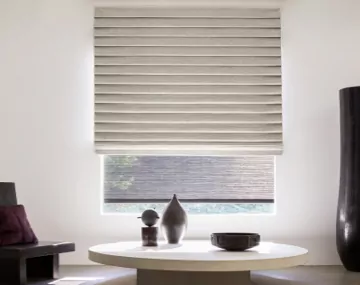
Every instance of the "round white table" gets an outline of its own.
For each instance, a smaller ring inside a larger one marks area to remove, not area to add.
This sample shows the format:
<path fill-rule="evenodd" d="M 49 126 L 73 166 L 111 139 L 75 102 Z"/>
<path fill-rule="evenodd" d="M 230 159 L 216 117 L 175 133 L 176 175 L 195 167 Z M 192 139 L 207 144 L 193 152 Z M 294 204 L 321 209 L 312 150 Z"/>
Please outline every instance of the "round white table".
<path fill-rule="evenodd" d="M 141 246 L 141 242 L 122 242 L 110 244 L 105 244 L 94 246 L 89 249 L 89 259 L 97 263 L 114 266 L 137 269 L 137 285 L 204 285 L 251 285 L 250 270 L 264 270 L 291 267 L 305 264 L 308 251 L 303 248 L 290 245 L 271 243 L 262 243 L 258 246 L 243 252 L 233 252 L 225 251 L 211 245 L 210 241 L 184 241 L 181 245 L 159 244 L 159 247 L 145 247 Z"/>

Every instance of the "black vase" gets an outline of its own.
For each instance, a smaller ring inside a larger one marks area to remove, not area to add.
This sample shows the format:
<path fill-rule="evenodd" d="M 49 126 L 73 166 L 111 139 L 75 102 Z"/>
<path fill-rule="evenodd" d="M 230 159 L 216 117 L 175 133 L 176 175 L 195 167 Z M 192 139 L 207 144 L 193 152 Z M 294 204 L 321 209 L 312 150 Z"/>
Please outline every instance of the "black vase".
<path fill-rule="evenodd" d="M 185 234 L 187 227 L 187 215 L 176 196 L 177 195 L 173 195 L 173 197 L 165 209 L 162 216 L 161 225 L 161 230 L 163 234 L 166 241 L 170 244 L 176 244 L 180 243 Z"/>
<path fill-rule="evenodd" d="M 340 185 L 338 201 L 337 218 L 336 230 L 337 248 L 340 258 L 345 268 L 350 271 L 360 272 L 360 86 L 347 88 L 340 90 L 340 115 L 341 137 L 341 158 Z"/>

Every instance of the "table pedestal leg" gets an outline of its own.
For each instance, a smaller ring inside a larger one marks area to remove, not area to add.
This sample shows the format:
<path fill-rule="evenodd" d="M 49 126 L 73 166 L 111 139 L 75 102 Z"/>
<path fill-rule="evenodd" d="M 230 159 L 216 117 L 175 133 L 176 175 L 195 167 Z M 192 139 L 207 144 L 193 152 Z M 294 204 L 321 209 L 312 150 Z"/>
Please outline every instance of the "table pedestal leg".
<path fill-rule="evenodd" d="M 176 271 L 145 270 L 139 269 L 137 271 L 137 285 L 205 285 L 255 285 L 251 281 L 249 271 L 235 272 L 198 272 Z"/>

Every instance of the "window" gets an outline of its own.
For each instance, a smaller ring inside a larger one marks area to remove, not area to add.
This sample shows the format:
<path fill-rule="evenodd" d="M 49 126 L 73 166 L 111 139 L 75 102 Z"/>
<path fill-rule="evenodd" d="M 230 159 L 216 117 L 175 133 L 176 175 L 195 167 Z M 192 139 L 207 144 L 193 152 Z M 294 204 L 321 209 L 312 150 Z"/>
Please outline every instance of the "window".
<path fill-rule="evenodd" d="M 191 212 L 271 212 L 274 198 L 274 156 L 282 153 L 281 53 L 280 13 L 278 9 L 215 9 L 123 8 L 100 7 L 95 10 L 95 117 L 95 148 L 97 153 L 104 155 L 104 193 L 105 211 L 141 212 L 141 207 L 155 206 L 159 209 L 175 192 Z"/>
<path fill-rule="evenodd" d="M 181 201 L 186 204 L 188 211 L 194 213 L 245 212 L 268 212 L 272 210 L 274 183 L 274 158 L 270 156 L 254 157 L 224 157 L 180 156 L 104 156 L 104 191 L 105 211 L 137 212 L 148 207 L 152 207 L 160 210 L 164 207 L 164 202 L 168 202 L 174 193 L 178 194 Z"/>

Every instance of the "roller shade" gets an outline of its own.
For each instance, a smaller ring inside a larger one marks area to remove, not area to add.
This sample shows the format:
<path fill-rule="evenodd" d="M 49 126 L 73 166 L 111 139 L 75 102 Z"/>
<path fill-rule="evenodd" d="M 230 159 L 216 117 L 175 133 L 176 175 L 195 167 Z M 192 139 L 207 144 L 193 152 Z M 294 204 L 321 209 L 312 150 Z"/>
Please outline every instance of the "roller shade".
<path fill-rule="evenodd" d="M 274 155 L 282 153 L 282 129 L 280 12 L 276 9 L 163 9 L 156 8 L 140 9 L 107 8 L 95 9 L 95 144 L 97 152 L 103 154 L 152 155 Z"/>
<path fill-rule="evenodd" d="M 104 157 L 104 203 L 153 203 L 168 202 L 175 192 L 182 202 L 211 203 L 274 203 L 274 156 L 235 156 L 231 157 L 181 156 L 121 156 L 111 155 Z"/>

